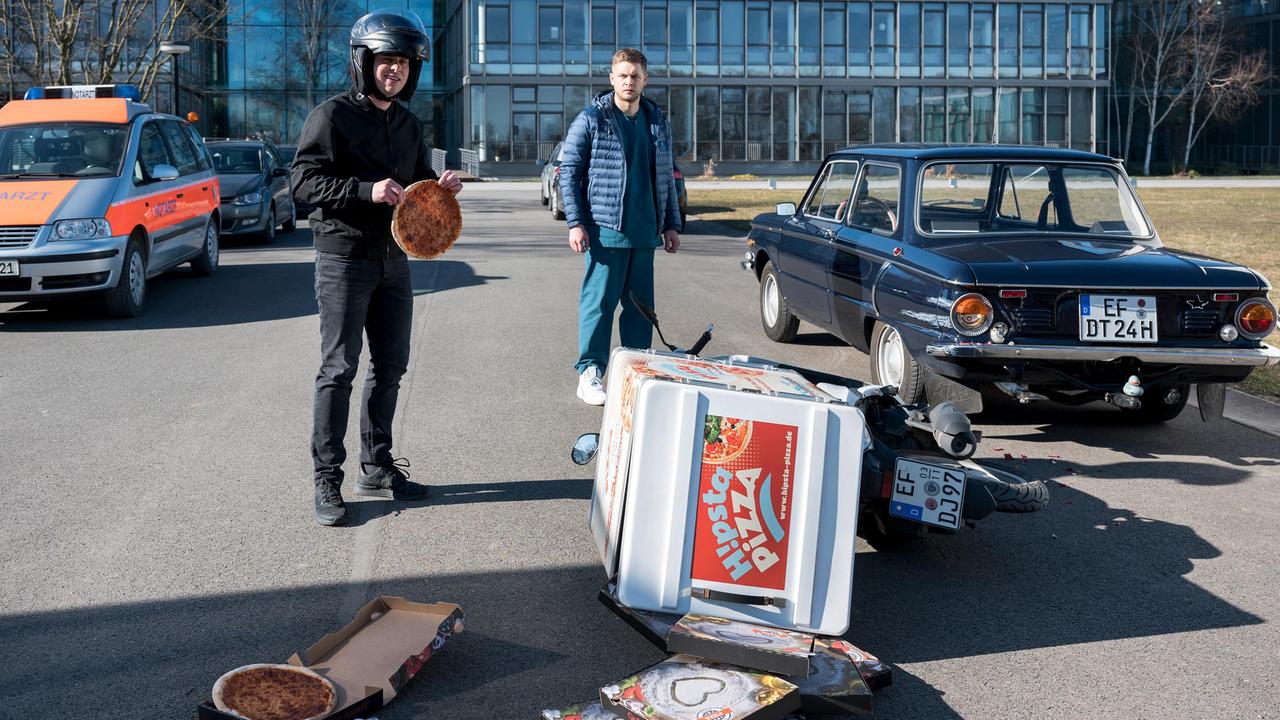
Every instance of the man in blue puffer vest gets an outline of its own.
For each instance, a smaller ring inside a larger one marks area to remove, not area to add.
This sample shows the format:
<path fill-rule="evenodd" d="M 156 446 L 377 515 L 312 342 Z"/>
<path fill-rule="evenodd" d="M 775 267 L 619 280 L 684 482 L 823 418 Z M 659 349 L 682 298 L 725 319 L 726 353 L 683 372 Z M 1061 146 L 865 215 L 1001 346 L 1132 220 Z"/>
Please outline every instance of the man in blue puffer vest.
<path fill-rule="evenodd" d="M 613 314 L 622 301 L 619 332 L 623 347 L 648 348 L 652 341 L 652 327 L 630 300 L 632 291 L 652 308 L 654 304 L 653 262 L 656 248 L 661 246 L 669 253 L 678 252 L 681 223 L 674 177 L 670 124 L 661 108 L 642 94 L 648 78 L 646 58 L 640 51 L 626 47 L 613 54 L 610 76 L 613 91 L 602 93 L 578 115 L 568 130 L 561 158 L 560 186 L 572 250 L 586 254 L 585 273 L 580 294 L 579 319 L 578 397 L 590 405 L 604 405 L 605 399 L 602 377 L 609 356 Z"/>

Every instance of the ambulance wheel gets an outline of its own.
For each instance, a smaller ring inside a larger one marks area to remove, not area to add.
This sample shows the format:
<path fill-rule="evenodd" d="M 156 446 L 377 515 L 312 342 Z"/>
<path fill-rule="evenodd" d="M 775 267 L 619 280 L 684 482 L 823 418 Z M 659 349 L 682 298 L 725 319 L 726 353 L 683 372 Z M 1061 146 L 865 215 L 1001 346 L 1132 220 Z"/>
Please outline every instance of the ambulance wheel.
<path fill-rule="evenodd" d="M 269 210 L 266 228 L 261 232 L 260 237 L 261 242 L 268 245 L 274 243 L 276 231 L 275 212 L 275 207 L 274 203 L 270 206 Z"/>
<path fill-rule="evenodd" d="M 779 287 L 777 276 L 773 263 L 769 261 L 764 266 L 760 279 L 760 291 L 759 296 L 761 320 L 766 336 L 777 342 L 790 342 L 795 338 L 800 320 L 790 311 L 789 306 Z"/>
<path fill-rule="evenodd" d="M 877 321 L 873 331 L 870 346 L 870 369 L 873 382 L 879 385 L 892 385 L 898 388 L 898 396 L 904 404 L 912 404 L 924 400 L 924 372 L 922 367 L 914 361 L 899 332 L 890 325 Z"/>
<path fill-rule="evenodd" d="M 296 204 L 291 204 L 291 206 L 289 218 L 284 222 L 282 228 L 285 233 L 292 233 L 297 229 Z"/>
<path fill-rule="evenodd" d="M 146 268 L 139 242 L 136 238 L 131 238 L 126 246 L 119 280 L 114 288 L 107 291 L 105 295 L 105 304 L 108 315 L 117 318 L 135 317 L 142 313 L 146 290 Z"/>
<path fill-rule="evenodd" d="M 201 252 L 198 256 L 191 261 L 191 266 L 194 274 L 203 277 L 211 276 L 217 270 L 220 255 L 219 236 L 219 231 L 216 218 L 211 217 L 206 227 L 205 237 Z"/>
<path fill-rule="evenodd" d="M 874 549 L 879 552 L 888 552 L 909 548 L 917 543 L 927 532 L 927 527 L 921 524 L 890 516 L 886 510 L 866 510 L 858 520 L 857 535 L 862 538 Z"/>

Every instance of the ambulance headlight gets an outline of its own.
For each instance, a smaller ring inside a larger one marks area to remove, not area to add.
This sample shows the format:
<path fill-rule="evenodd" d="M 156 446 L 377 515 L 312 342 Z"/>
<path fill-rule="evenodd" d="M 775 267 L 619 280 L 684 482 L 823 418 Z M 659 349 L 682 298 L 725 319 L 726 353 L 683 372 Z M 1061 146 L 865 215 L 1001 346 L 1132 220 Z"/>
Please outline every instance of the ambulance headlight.
<path fill-rule="evenodd" d="M 262 203 L 263 196 L 260 192 L 253 192 L 237 196 L 233 201 L 235 205 L 253 205 Z"/>
<path fill-rule="evenodd" d="M 111 227 L 104 218 L 91 219 L 63 220 L 54 223 L 51 240 L 85 240 L 105 238 L 111 237 Z"/>

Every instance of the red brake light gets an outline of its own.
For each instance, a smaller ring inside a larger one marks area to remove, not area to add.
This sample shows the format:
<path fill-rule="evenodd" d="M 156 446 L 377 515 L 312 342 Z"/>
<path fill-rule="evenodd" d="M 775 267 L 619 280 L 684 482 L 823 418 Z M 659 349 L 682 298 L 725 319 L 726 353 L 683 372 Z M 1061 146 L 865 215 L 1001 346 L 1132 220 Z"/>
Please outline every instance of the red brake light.
<path fill-rule="evenodd" d="M 1239 293 L 1215 293 L 1212 297 L 1213 301 L 1218 302 L 1235 302 L 1239 300 Z"/>
<path fill-rule="evenodd" d="M 1028 292 L 1024 289 L 1003 289 L 999 291 L 999 297 L 1003 299 L 1021 299 L 1026 298 Z"/>
<path fill-rule="evenodd" d="M 678 180 L 683 179 L 683 175 L 678 169 L 674 169 L 676 170 L 673 170 L 673 177 Z"/>
<path fill-rule="evenodd" d="M 560 166 L 556 166 L 555 165 L 553 174 L 557 177 L 560 173 Z"/>

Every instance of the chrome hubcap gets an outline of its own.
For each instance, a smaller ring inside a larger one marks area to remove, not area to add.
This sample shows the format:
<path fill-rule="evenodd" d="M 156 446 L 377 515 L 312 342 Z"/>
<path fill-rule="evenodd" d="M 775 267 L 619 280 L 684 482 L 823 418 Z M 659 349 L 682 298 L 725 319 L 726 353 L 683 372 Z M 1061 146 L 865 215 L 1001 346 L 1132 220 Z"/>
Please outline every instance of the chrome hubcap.
<path fill-rule="evenodd" d="M 135 252 L 130 257 L 128 272 L 130 277 L 128 277 L 131 299 L 135 305 L 141 305 L 143 301 L 145 289 L 145 269 L 140 254 Z"/>
<path fill-rule="evenodd" d="M 770 328 L 777 324 L 779 312 L 778 308 L 779 304 L 779 293 L 776 281 L 773 275 L 771 274 L 766 276 L 764 283 L 762 310 L 765 322 Z"/>
<path fill-rule="evenodd" d="M 904 348 L 900 335 L 893 328 L 886 328 L 882 336 L 877 360 L 879 377 L 881 383 L 900 387 L 904 372 Z"/>
<path fill-rule="evenodd" d="M 210 265 L 216 266 L 219 258 L 218 233 L 216 228 L 211 223 L 208 227 L 206 233 L 206 254 Z"/>

